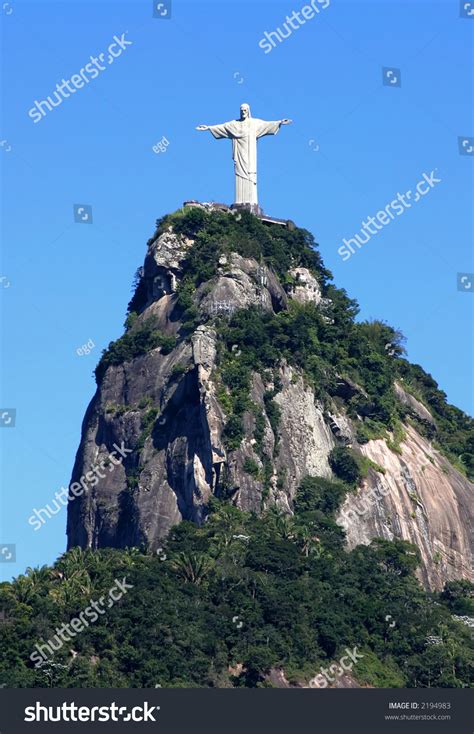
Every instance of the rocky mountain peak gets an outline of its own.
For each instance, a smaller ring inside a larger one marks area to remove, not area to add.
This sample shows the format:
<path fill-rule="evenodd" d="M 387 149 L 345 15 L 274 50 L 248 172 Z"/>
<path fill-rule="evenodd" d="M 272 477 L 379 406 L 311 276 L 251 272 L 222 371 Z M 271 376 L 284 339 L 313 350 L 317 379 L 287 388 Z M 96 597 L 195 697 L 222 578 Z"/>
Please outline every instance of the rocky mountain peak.
<path fill-rule="evenodd" d="M 472 485 L 467 476 L 474 469 L 471 419 L 448 404 L 430 376 L 404 359 L 400 335 L 383 322 L 357 323 L 357 304 L 334 286 L 308 231 L 263 222 L 250 214 L 190 206 L 160 220 L 137 278 L 123 337 L 108 345 L 96 370 L 98 388 L 86 414 L 72 479 L 77 482 L 117 442 L 131 449 L 127 457 L 92 488 L 69 504 L 68 545 L 95 548 L 137 546 L 158 547 L 172 527 L 183 520 L 205 523 L 211 498 L 215 497 L 257 514 L 274 507 L 291 516 L 299 488 L 310 477 L 326 483 L 321 504 L 345 532 L 348 549 L 375 537 L 405 539 L 419 545 L 422 561 L 420 576 L 427 586 L 440 587 L 442 579 L 471 578 L 469 523 L 472 519 Z"/>

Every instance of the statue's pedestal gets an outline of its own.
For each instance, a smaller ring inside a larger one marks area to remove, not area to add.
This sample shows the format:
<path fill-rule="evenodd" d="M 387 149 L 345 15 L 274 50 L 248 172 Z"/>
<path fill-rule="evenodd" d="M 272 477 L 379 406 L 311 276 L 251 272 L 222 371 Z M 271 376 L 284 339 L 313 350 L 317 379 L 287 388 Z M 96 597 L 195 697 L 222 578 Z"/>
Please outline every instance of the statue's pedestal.
<path fill-rule="evenodd" d="M 244 203 L 235 203 L 231 205 L 231 210 L 244 210 L 248 211 L 256 216 L 263 216 L 264 212 L 258 204 Z"/>

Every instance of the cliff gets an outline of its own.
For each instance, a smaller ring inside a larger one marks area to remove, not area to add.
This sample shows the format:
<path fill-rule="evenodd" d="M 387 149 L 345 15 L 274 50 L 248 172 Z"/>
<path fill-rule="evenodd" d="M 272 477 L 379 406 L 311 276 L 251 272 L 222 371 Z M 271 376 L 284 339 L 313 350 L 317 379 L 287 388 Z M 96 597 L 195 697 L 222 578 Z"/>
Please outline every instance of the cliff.
<path fill-rule="evenodd" d="M 212 496 L 258 514 L 273 506 L 291 515 L 297 490 L 308 476 L 343 481 L 346 491 L 336 511 L 338 522 L 345 530 L 348 550 L 377 538 L 410 540 L 421 552 L 420 578 L 427 587 L 440 588 L 447 579 L 472 578 L 472 484 L 467 476 L 474 466 L 472 420 L 448 404 L 431 377 L 405 360 L 400 335 L 382 322 L 356 324 L 357 305 L 333 285 L 308 232 L 296 228 L 263 223 L 251 215 L 191 207 L 164 218 L 149 242 L 144 265 L 139 271 L 124 336 L 109 346 L 96 369 L 98 388 L 85 417 L 71 482 L 85 482 L 87 490 L 70 501 L 68 511 L 68 547 L 96 548 L 138 546 L 159 549 L 171 528 L 184 519 L 204 524 Z M 115 443 L 130 450 L 121 464 L 111 463 L 109 457 Z M 104 472 L 93 487 L 84 477 L 103 461 Z"/>

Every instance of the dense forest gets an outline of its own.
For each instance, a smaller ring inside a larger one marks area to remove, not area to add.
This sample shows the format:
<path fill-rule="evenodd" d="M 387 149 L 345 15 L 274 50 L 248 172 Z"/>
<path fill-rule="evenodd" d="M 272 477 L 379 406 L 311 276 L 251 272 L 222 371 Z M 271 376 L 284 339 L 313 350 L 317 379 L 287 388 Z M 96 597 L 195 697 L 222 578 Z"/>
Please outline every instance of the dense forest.
<path fill-rule="evenodd" d="M 52 568 L 27 569 L 26 575 L 0 587 L 0 681 L 14 687 L 123 687 L 268 686 L 271 669 L 283 669 L 290 683 L 302 685 L 355 645 L 362 656 L 352 671 L 358 683 L 380 687 L 464 687 L 472 685 L 474 650 L 471 630 L 453 616 L 474 615 L 473 587 L 467 582 L 450 582 L 441 594 L 427 596 L 413 575 L 417 562 L 417 549 L 406 542 L 377 540 L 348 553 L 343 549 L 343 532 L 333 519 L 343 489 L 338 482 L 312 478 L 304 482 L 295 502 L 295 515 L 291 517 L 271 510 L 260 517 L 245 514 L 223 501 L 212 500 L 207 522 L 200 528 L 186 521 L 174 528 L 166 544 L 152 555 L 144 549 L 85 551 L 75 548 L 60 558 Z M 30 658 L 37 646 L 48 642 L 59 628 L 112 588 L 116 579 L 125 580 L 131 588 L 119 601 L 36 668 Z"/>

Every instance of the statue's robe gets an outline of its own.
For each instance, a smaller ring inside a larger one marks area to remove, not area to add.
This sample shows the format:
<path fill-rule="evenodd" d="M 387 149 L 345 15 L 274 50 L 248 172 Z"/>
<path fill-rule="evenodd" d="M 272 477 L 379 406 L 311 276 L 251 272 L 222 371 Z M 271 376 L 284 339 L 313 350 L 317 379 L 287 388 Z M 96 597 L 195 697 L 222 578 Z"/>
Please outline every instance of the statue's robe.
<path fill-rule="evenodd" d="M 210 126 L 209 130 L 215 138 L 231 138 L 233 147 L 233 157 L 235 168 L 235 204 L 258 204 L 257 189 L 257 139 L 264 136 L 277 134 L 281 125 L 281 121 L 267 121 L 250 117 L 244 120 L 235 120 L 218 125 Z"/>

